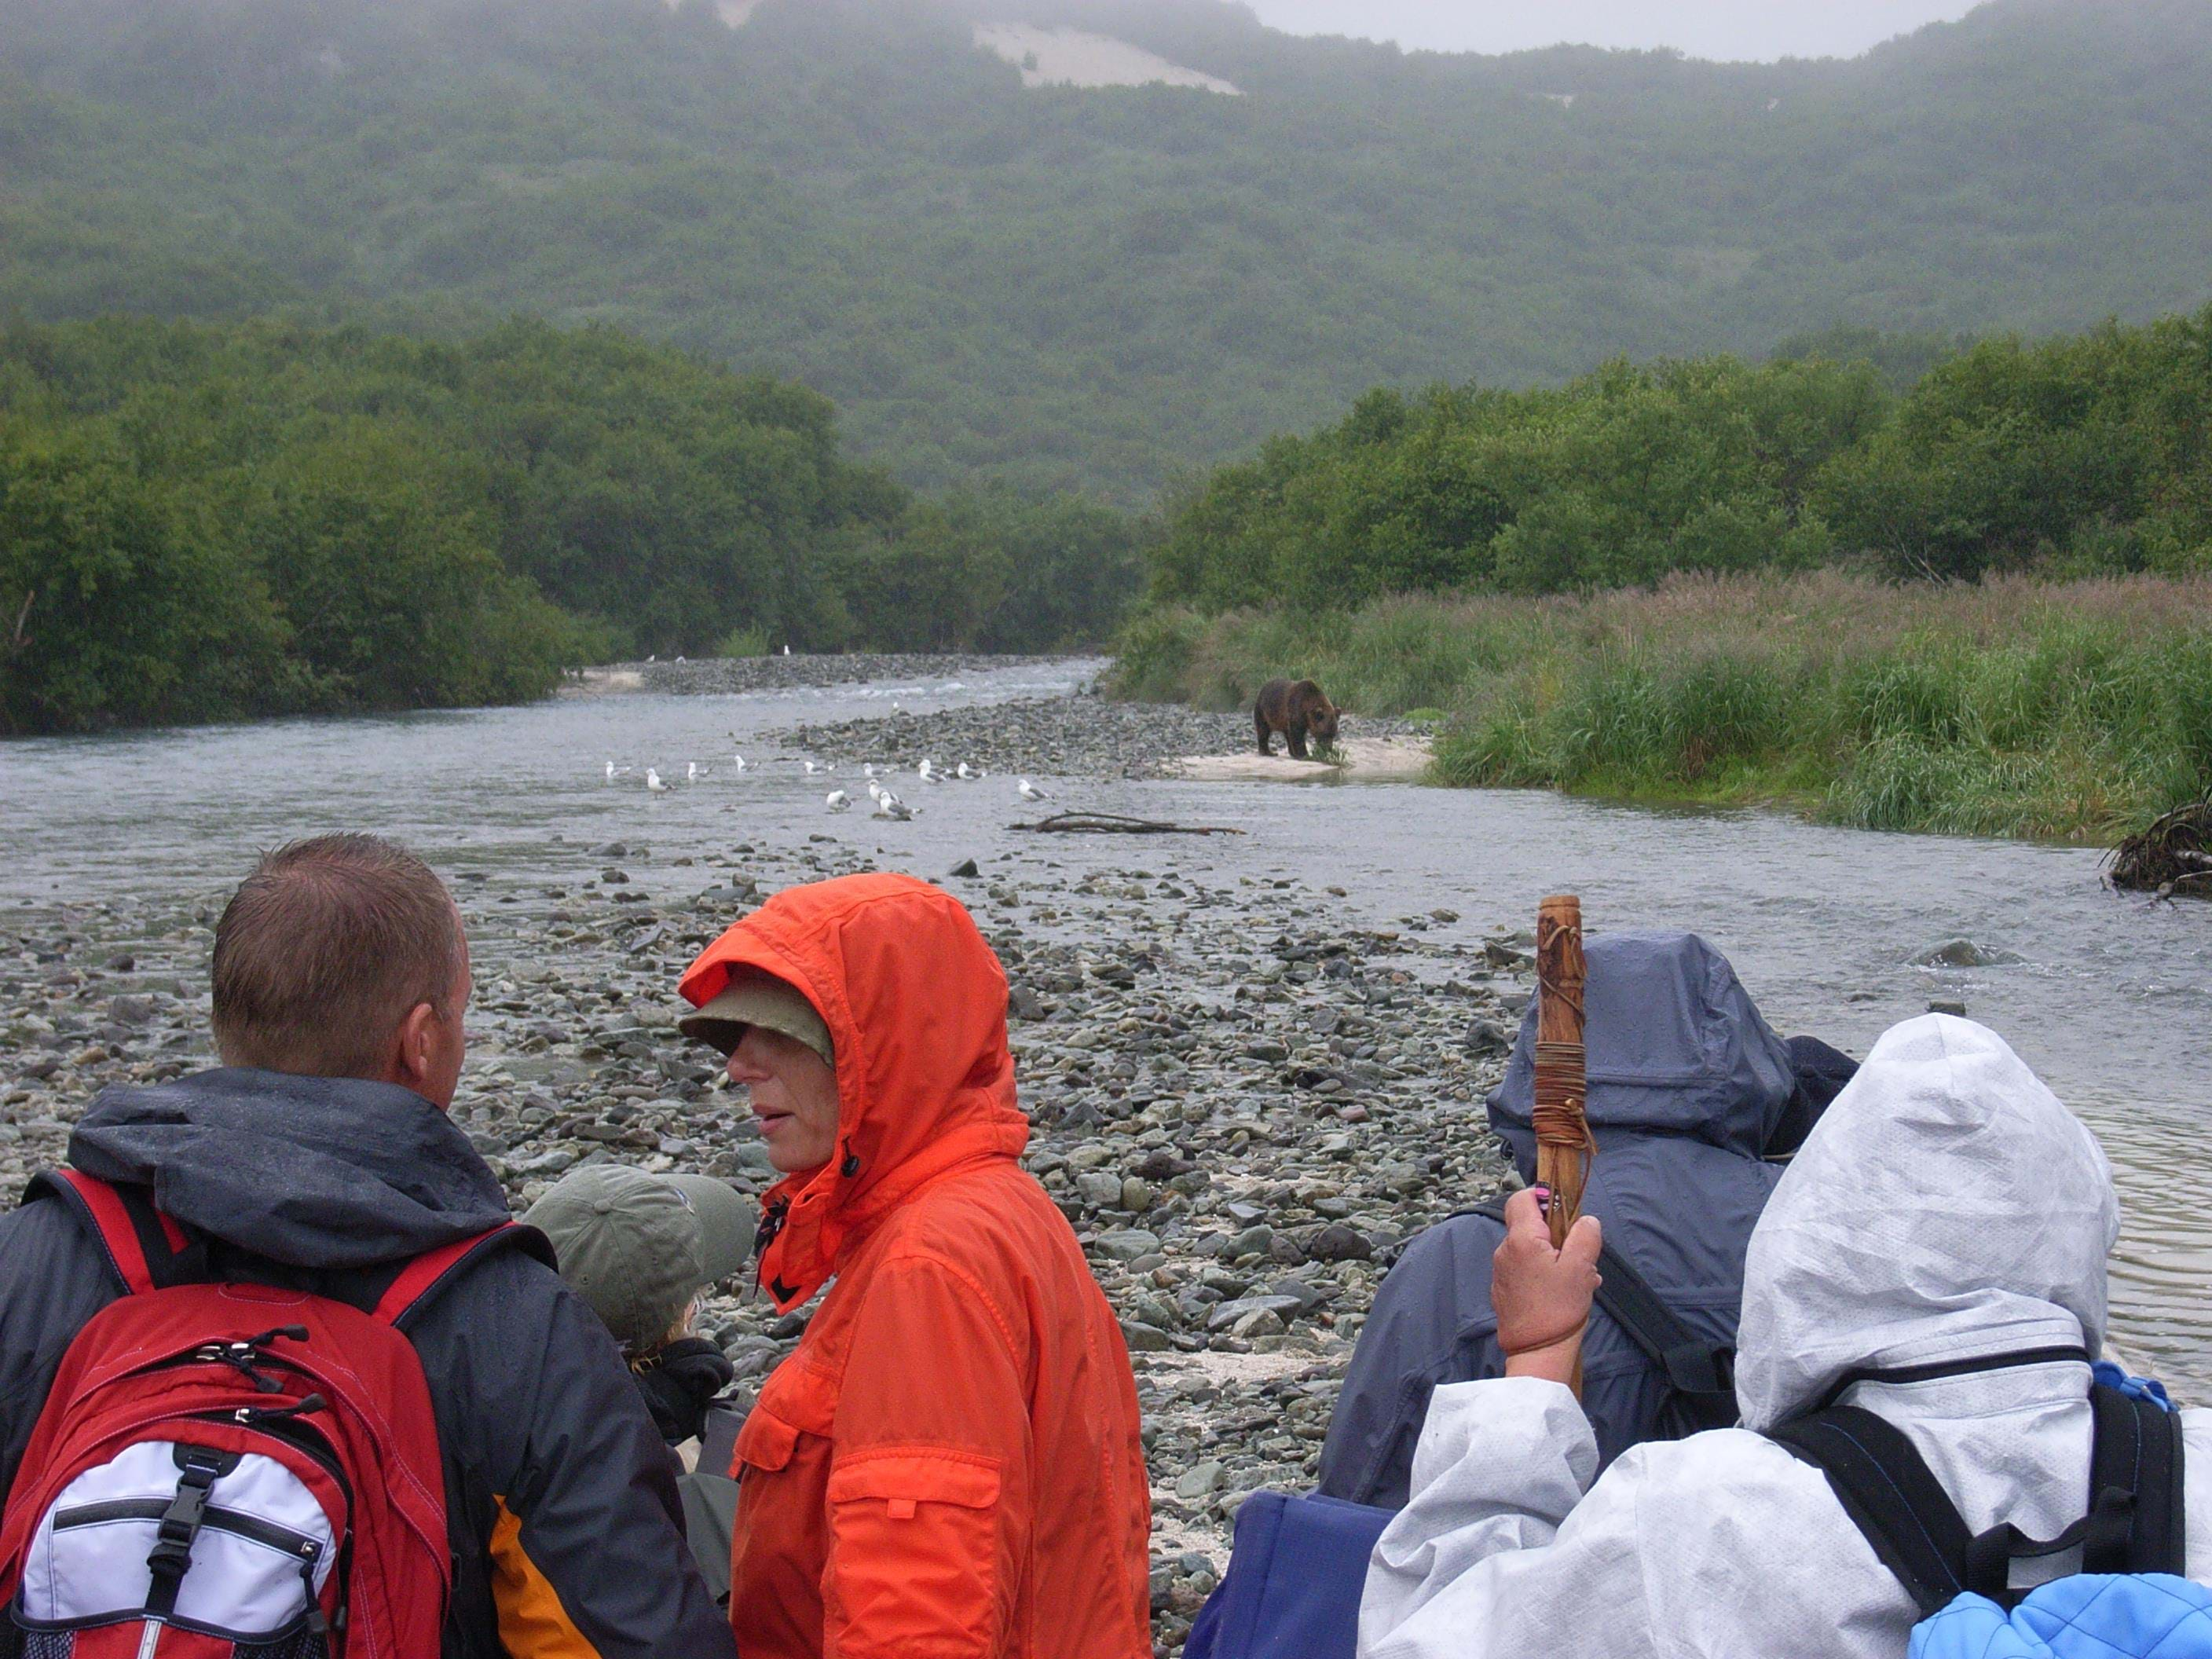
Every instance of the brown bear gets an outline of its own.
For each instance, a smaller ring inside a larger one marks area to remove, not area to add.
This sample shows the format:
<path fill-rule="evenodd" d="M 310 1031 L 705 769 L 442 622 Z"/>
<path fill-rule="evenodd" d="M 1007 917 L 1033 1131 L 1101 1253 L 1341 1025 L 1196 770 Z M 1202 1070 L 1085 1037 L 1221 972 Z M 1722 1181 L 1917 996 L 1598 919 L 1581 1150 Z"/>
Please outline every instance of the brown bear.
<path fill-rule="evenodd" d="M 1300 759 L 1308 758 L 1306 741 L 1310 733 L 1324 746 L 1333 744 L 1338 736 L 1340 713 L 1315 681 L 1278 679 L 1267 683 L 1259 692 L 1254 713 L 1255 733 L 1260 754 L 1272 754 L 1272 735 L 1279 730 L 1286 735 L 1289 756 Z"/>

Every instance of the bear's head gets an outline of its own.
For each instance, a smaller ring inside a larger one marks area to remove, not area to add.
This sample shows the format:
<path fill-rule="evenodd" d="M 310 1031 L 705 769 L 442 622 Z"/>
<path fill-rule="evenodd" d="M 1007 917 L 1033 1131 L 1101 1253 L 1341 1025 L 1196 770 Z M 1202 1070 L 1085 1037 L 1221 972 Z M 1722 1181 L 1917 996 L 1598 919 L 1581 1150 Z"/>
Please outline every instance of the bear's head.
<path fill-rule="evenodd" d="M 1333 743 L 1337 739 L 1339 730 L 1340 710 L 1316 689 L 1307 712 L 1309 729 L 1313 735 L 1325 744 Z"/>

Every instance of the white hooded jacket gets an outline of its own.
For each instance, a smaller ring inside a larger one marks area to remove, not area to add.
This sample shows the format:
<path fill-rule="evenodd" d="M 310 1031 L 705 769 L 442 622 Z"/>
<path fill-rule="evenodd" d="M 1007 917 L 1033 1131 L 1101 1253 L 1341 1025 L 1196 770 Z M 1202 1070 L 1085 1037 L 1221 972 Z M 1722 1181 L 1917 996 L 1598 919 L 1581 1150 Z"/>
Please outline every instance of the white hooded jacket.
<path fill-rule="evenodd" d="M 2094 1139 L 1995 1034 L 1964 1019 L 1928 1015 L 1893 1028 L 1811 1134 L 1756 1224 L 1747 1255 L 1736 1385 L 1744 1427 L 1638 1446 L 1591 1486 L 1597 1448 L 1571 1393 L 1548 1381 L 1506 1377 L 1438 1389 L 1415 1454 L 1411 1499 L 1376 1546 L 1361 1610 L 1360 1659 L 1474 1659 L 1549 1651 L 1583 1658 L 1903 1659 L 1917 1609 L 1834 1498 L 1824 1474 L 1757 1433 L 1819 1406 L 1845 1374 L 2057 1347 L 2100 1352 L 2106 1325 L 2106 1257 L 2118 1225 L 2107 1162 Z M 2092 1430 L 2087 1364 L 2059 1359 L 1928 1381 L 1854 1382 L 1838 1396 L 1902 1428 L 1976 1532 L 2009 1519 L 2033 1538 L 2054 1537 L 2086 1511 Z M 2188 1577 L 2212 1583 L 2212 1413 L 2183 1413 Z M 2079 1569 L 2078 1552 L 2016 1571 L 2014 1583 L 2034 1583 Z"/>

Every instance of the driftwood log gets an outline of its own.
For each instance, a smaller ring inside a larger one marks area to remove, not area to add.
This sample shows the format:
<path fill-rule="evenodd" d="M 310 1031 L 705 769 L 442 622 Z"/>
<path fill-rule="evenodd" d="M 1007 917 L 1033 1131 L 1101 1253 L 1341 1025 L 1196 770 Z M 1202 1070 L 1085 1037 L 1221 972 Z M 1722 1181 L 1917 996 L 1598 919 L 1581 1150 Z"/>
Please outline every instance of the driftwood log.
<path fill-rule="evenodd" d="M 2180 806 L 2162 815 L 2145 830 L 2125 839 L 2106 856 L 2107 878 L 2114 888 L 2177 895 L 2212 896 L 2212 795 L 2204 799 Z"/>
<path fill-rule="evenodd" d="M 1245 831 L 1234 828 L 1188 825 L 1112 814 L 1075 812 L 1063 812 L 1034 823 L 1015 823 L 1009 827 L 1015 830 L 1038 832 L 1148 835 L 1243 835 Z"/>

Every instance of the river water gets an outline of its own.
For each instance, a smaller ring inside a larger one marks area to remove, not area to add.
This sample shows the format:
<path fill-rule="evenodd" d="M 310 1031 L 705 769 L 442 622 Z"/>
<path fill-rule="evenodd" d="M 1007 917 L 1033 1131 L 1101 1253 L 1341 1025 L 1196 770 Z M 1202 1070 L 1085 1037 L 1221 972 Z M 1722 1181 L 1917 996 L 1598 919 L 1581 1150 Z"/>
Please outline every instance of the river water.
<path fill-rule="evenodd" d="M 515 708 L 20 741 L 0 745 L 0 904 L 33 911 L 151 891 L 222 896 L 257 848 L 334 827 L 398 834 L 496 901 L 532 905 L 551 860 L 577 860 L 580 843 L 649 842 L 658 891 L 703 888 L 715 872 L 668 866 L 676 854 L 822 833 L 927 876 L 970 855 L 1084 868 L 1136 864 L 1341 887 L 1355 921 L 1387 926 L 1443 908 L 1459 915 L 1427 936 L 1476 945 L 1489 933 L 1529 927 L 1542 894 L 1578 891 L 1589 926 L 1694 927 L 1723 948 L 1771 1022 L 1861 1053 L 1887 1024 L 1948 997 L 2005 1036 L 2101 1136 L 2113 1162 L 2127 1218 L 2114 1267 L 2115 1339 L 2199 1401 L 2212 1397 L 2212 1162 L 2203 1155 L 2212 1029 L 2212 906 L 2157 904 L 2101 890 L 2095 852 L 1825 828 L 1765 812 L 1654 812 L 1528 792 L 1146 781 L 1046 781 L 1058 804 L 1236 826 L 1246 836 L 1168 842 L 1072 837 L 1044 852 L 1006 825 L 1028 815 L 1005 780 L 906 794 L 926 810 L 910 824 L 825 816 L 822 783 L 761 740 L 791 725 L 1068 690 L 1099 666 L 1077 663 L 991 671 L 969 678 L 721 696 L 594 696 Z M 2019 961 L 1966 971 L 1916 965 L 1928 947 L 1961 935 Z M 647 765 L 679 786 L 659 795 L 638 787 Z M 693 762 L 713 771 L 696 786 L 681 783 Z M 633 769 L 610 786 L 606 762 Z"/>

